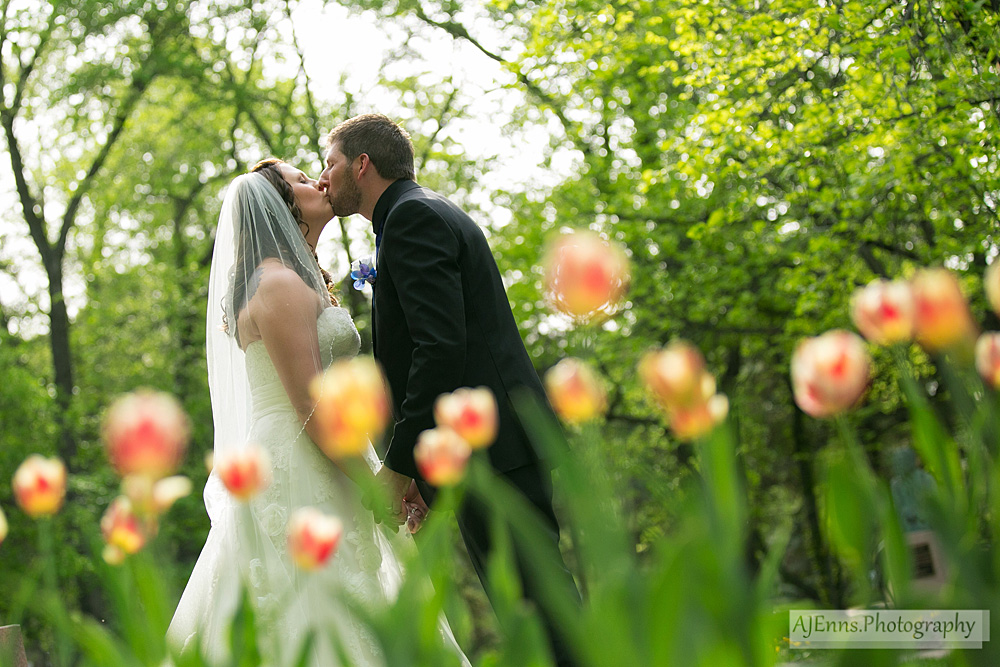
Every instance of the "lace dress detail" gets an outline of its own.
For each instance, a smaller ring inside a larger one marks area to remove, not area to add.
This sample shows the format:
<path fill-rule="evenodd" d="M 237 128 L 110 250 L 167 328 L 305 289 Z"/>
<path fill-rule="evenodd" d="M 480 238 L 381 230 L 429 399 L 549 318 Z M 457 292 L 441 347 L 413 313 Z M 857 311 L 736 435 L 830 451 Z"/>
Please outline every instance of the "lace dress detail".
<path fill-rule="evenodd" d="M 227 662 L 225 630 L 238 602 L 240 585 L 248 590 L 258 621 L 258 638 L 265 665 L 292 665 L 308 630 L 318 630 L 311 666 L 339 666 L 338 652 L 326 638 L 334 628 L 339 644 L 355 666 L 384 666 L 384 658 L 374 635 L 348 610 L 347 598 L 373 607 L 393 598 L 403 576 L 395 550 L 411 548 L 408 537 L 375 525 L 371 513 L 363 508 L 355 485 L 326 457 L 305 432 L 262 342 L 256 341 L 246 349 L 246 368 L 252 395 L 249 440 L 265 448 L 272 460 L 272 484 L 247 504 L 236 504 L 223 493 L 224 505 L 218 512 L 212 507 L 213 528 L 172 621 L 167 637 L 174 645 L 192 647 L 197 635 L 210 665 Z M 298 571 L 288 558 L 286 528 L 289 515 L 301 506 L 314 506 L 343 520 L 345 533 L 337 552 L 325 568 L 309 574 Z M 324 309 L 316 323 L 323 365 L 358 354 L 361 340 L 348 312 L 338 306 Z M 454 643 L 450 630 L 442 621 L 442 631 Z M 367 459 L 377 466 L 373 449 Z M 213 475 L 208 485 L 220 483 Z"/>

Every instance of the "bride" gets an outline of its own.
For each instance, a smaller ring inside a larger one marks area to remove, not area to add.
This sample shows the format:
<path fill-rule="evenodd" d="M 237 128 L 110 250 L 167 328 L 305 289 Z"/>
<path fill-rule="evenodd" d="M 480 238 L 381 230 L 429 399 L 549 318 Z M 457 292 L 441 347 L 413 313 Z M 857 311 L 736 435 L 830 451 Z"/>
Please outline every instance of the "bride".
<path fill-rule="evenodd" d="M 306 174 L 272 157 L 231 183 L 222 206 L 211 267 L 207 327 L 208 370 L 214 422 L 214 453 L 217 460 L 252 443 L 266 449 L 272 465 L 270 485 L 246 504 L 230 497 L 215 472 L 210 476 L 203 495 L 212 524 L 210 532 L 168 629 L 168 641 L 181 652 L 199 650 L 211 665 L 229 661 L 229 626 L 245 590 L 256 615 L 258 643 L 265 665 L 293 664 L 308 633 L 315 632 L 310 664 L 326 667 L 341 664 L 337 656 L 346 655 L 354 665 L 385 665 L 375 637 L 352 614 L 347 599 L 371 604 L 392 600 L 403 575 L 397 554 L 409 537 L 378 525 L 361 501 L 357 476 L 373 477 L 380 464 L 371 446 L 360 469 L 350 468 L 353 480 L 313 444 L 319 438 L 308 388 L 310 380 L 336 359 L 355 356 L 361 341 L 349 313 L 331 296 L 329 275 L 319 268 L 313 249 L 333 212 L 327 197 Z M 294 509 L 312 505 L 343 520 L 344 532 L 338 551 L 321 571 L 300 573 L 288 557 L 285 526 Z M 461 663 L 468 664 L 443 618 L 439 629 Z"/>

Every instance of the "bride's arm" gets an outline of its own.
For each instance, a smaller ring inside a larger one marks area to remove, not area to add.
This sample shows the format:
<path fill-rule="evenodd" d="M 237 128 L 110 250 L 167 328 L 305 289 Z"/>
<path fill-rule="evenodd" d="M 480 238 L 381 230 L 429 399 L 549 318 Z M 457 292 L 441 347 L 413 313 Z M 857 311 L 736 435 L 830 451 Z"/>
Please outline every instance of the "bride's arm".
<path fill-rule="evenodd" d="M 315 405 L 309 393 L 309 383 L 323 369 L 318 342 L 317 319 L 320 307 L 316 292 L 308 288 L 294 271 L 281 267 L 269 267 L 263 271 L 257 291 L 249 303 L 249 314 L 255 329 L 259 332 L 271 360 L 300 421 L 305 424 L 305 431 L 315 444 L 321 436 L 316 419 L 311 418 Z M 354 467 L 348 462 L 334 460 L 340 469 L 357 483 L 364 485 L 374 478 L 367 465 Z"/>

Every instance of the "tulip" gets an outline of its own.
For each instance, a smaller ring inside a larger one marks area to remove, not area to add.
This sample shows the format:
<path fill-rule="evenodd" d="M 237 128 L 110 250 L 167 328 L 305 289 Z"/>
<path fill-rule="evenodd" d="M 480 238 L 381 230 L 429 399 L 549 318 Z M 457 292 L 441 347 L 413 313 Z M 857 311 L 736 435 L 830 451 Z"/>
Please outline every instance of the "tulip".
<path fill-rule="evenodd" d="M 610 244 L 590 231 L 563 235 L 550 246 L 545 260 L 547 289 L 551 301 L 558 310 L 580 320 L 598 319 L 613 313 L 627 289 L 630 280 L 627 257 L 619 248 Z"/>
<path fill-rule="evenodd" d="M 289 551 L 294 563 L 303 570 L 312 571 L 324 565 L 336 551 L 343 532 L 343 524 L 339 518 L 326 515 L 314 507 L 302 507 L 294 511 L 288 523 L 287 532 Z"/>
<path fill-rule="evenodd" d="M 125 561 L 126 555 L 121 549 L 115 546 L 109 544 L 104 547 L 102 554 L 102 558 L 108 565 L 116 566 L 120 565 Z"/>
<path fill-rule="evenodd" d="M 900 280 L 890 282 L 877 279 L 855 292 L 851 301 L 851 313 L 854 324 L 866 339 L 877 344 L 890 344 L 912 340 L 914 332 L 915 307 L 912 289 L 908 282 Z"/>
<path fill-rule="evenodd" d="M 437 399 L 434 410 L 437 425 L 450 427 L 474 449 L 486 447 L 495 441 L 498 428 L 498 407 L 492 391 L 485 386 L 477 389 L 461 388 L 449 394 L 444 394 Z"/>
<path fill-rule="evenodd" d="M 940 351 L 975 340 L 976 330 L 968 305 L 963 295 L 958 281 L 954 274 L 945 269 L 926 269 L 918 272 L 911 281 L 915 303 L 915 330 L 917 341 L 929 351 Z"/>
<path fill-rule="evenodd" d="M 316 403 L 315 416 L 321 432 L 319 445 L 330 458 L 337 459 L 362 454 L 384 429 L 389 416 L 389 402 L 383 375 L 376 363 L 370 358 L 357 357 L 351 360 L 334 363 L 325 373 L 316 377 L 310 385 L 311 394 Z"/>
<path fill-rule="evenodd" d="M 994 312 L 1000 317 L 1000 261 L 996 260 L 987 268 L 984 278 L 984 285 L 988 300 Z"/>
<path fill-rule="evenodd" d="M 870 363 L 863 339 L 851 332 L 840 330 L 832 330 L 820 336 L 801 341 L 794 352 L 791 365 L 792 384 L 795 400 L 803 411 L 815 417 L 828 417 L 844 411 L 854 405 L 862 395 L 868 383 Z"/>
<path fill-rule="evenodd" d="M 271 479 L 271 463 L 267 452 L 259 446 L 251 445 L 224 456 L 220 456 L 216 462 L 215 469 L 224 485 L 235 498 L 242 501 L 247 501 L 269 486 Z"/>
<path fill-rule="evenodd" d="M 699 350 L 686 341 L 675 341 L 662 350 L 646 353 L 640 361 L 639 372 L 647 388 L 662 406 L 667 409 L 696 406 L 702 404 L 715 394 L 716 387 L 714 377 L 706 371 L 704 360 Z"/>
<path fill-rule="evenodd" d="M 413 453 L 415 462 L 423 478 L 432 486 L 454 486 L 464 477 L 466 466 L 472 450 L 468 443 L 449 427 L 440 426 L 436 428 L 424 431 L 420 434 Z"/>
<path fill-rule="evenodd" d="M 123 553 L 129 555 L 137 553 L 146 543 L 146 536 L 141 521 L 133 510 L 132 502 L 126 496 L 120 496 L 111 503 L 100 522 L 102 534 L 107 545 L 119 550 Z"/>
<path fill-rule="evenodd" d="M 722 394 L 715 394 L 706 401 L 694 406 L 678 408 L 668 411 L 668 425 L 676 437 L 682 440 L 693 440 L 703 437 L 712 431 L 716 426 L 724 421 L 728 413 L 728 398 Z"/>
<path fill-rule="evenodd" d="M 61 507 L 66 491 L 67 476 L 65 467 L 61 460 L 55 457 L 47 459 L 37 454 L 29 457 L 18 467 L 13 478 L 13 491 L 18 505 L 31 517 L 54 515 Z"/>
<path fill-rule="evenodd" d="M 585 364 L 575 358 L 565 358 L 548 371 L 545 376 L 545 385 L 549 399 L 556 413 L 567 423 L 580 423 L 588 421 L 604 413 L 607 408 L 606 394 L 597 375 Z"/>
<path fill-rule="evenodd" d="M 1000 389 L 1000 333 L 994 332 L 985 333 L 978 339 L 975 350 L 975 356 L 976 368 L 986 383 L 996 389 Z"/>
<path fill-rule="evenodd" d="M 189 421 L 179 402 L 172 396 L 165 393 L 142 390 L 119 397 L 111 406 L 105 418 L 103 433 L 110 461 L 120 475 L 142 474 L 157 478 L 171 474 L 181 462 L 187 445 L 189 434 Z"/>
<path fill-rule="evenodd" d="M 0 510 L 0 544 L 1 546 L 8 533 L 8 526 L 7 519 L 1 507 Z"/>

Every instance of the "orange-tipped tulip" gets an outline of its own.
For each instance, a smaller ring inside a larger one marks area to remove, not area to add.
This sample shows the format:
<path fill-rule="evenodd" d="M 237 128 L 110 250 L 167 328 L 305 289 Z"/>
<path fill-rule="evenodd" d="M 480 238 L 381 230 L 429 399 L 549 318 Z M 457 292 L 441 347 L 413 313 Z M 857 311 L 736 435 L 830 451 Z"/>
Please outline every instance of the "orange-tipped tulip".
<path fill-rule="evenodd" d="M 183 457 L 189 437 L 189 421 L 179 402 L 172 396 L 165 393 L 143 390 L 118 397 L 111 406 L 104 421 L 103 435 L 111 463 L 122 476 L 141 474 L 156 478 L 167 476 L 178 467 Z"/>
<path fill-rule="evenodd" d="M 716 387 L 714 377 L 706 371 L 704 359 L 699 350 L 686 341 L 676 341 L 661 350 L 646 353 L 640 361 L 639 372 L 648 390 L 665 409 L 670 410 L 701 405 L 715 394 Z"/>
<path fill-rule="evenodd" d="M 976 368 L 985 382 L 994 388 L 1000 389 L 1000 333 L 994 332 L 989 332 L 981 335 L 976 344 L 975 355 Z"/>
<path fill-rule="evenodd" d="M 976 329 L 966 300 L 963 295 L 958 281 L 954 274 L 945 269 L 926 269 L 918 272 L 911 281 L 915 303 L 915 332 L 918 342 L 929 351 L 939 351 L 963 345 L 971 347 L 976 337 Z"/>
<path fill-rule="evenodd" d="M 1 546 L 8 533 L 8 526 L 7 519 L 1 507 L 0 510 L 0 544 Z"/>
<path fill-rule="evenodd" d="M 289 551 L 294 563 L 300 568 L 307 571 L 313 571 L 325 565 L 337 550 L 343 531 L 343 525 L 339 518 L 326 515 L 314 507 L 301 507 L 293 513 L 288 524 L 287 532 Z"/>
<path fill-rule="evenodd" d="M 468 443 L 453 430 L 444 425 L 421 433 L 414 449 L 414 459 L 422 477 L 430 484 L 438 487 L 455 485 L 464 477 L 466 466 L 472 450 Z"/>
<path fill-rule="evenodd" d="M 31 517 L 36 517 L 52 515 L 58 512 L 62 505 L 66 490 L 67 476 L 65 467 L 61 460 L 54 457 L 48 459 L 36 454 L 29 457 L 17 469 L 13 478 L 13 490 L 17 504 Z"/>
<path fill-rule="evenodd" d="M 545 262 L 547 291 L 551 301 L 558 310 L 580 320 L 595 320 L 614 313 L 629 285 L 629 267 L 625 253 L 617 246 L 613 246 L 592 232 L 577 232 L 562 235 L 549 248 Z"/>
<path fill-rule="evenodd" d="M 545 376 L 545 384 L 548 396 L 553 408 L 562 419 L 569 423 L 581 423 L 591 420 L 604 413 L 607 408 L 606 393 L 598 377 L 590 367 L 577 359 L 567 357 L 550 369 Z"/>
<path fill-rule="evenodd" d="M 223 457 L 219 457 L 215 466 L 215 471 L 232 496 L 241 501 L 247 501 L 269 486 L 271 479 L 271 463 L 267 452 L 259 446 L 248 446 Z"/>
<path fill-rule="evenodd" d="M 1000 260 L 995 260 L 987 269 L 984 276 L 984 286 L 987 297 L 993 311 L 1000 317 Z"/>
<path fill-rule="evenodd" d="M 389 417 L 389 401 L 383 374 L 375 362 L 371 358 L 359 357 L 346 361 L 336 362 L 324 373 L 316 377 L 311 384 L 310 393 L 317 404 L 314 417 L 317 421 L 321 432 L 319 445 L 329 457 L 335 459 L 361 455 L 383 430 Z"/>
<path fill-rule="evenodd" d="M 486 447 L 495 442 L 498 426 L 498 407 L 492 391 L 487 386 L 475 389 L 461 388 L 449 394 L 444 394 L 437 399 L 434 410 L 437 425 L 450 427 L 474 449 Z"/>
<path fill-rule="evenodd" d="M 716 426 L 724 421 L 728 413 L 728 398 L 722 394 L 715 394 L 703 403 L 692 406 L 684 407 L 668 411 L 668 426 L 677 438 L 683 440 L 693 440 L 703 437 L 711 432 Z"/>
<path fill-rule="evenodd" d="M 815 417 L 829 417 L 842 412 L 856 404 L 866 388 L 869 378 L 869 357 L 862 338 L 851 332 L 840 330 L 832 330 L 820 336 L 806 339 L 799 343 L 792 358 L 791 371 L 794 396 L 797 403 L 803 411 Z"/>
<path fill-rule="evenodd" d="M 132 503 L 125 496 L 119 496 L 109 506 L 101 520 L 101 528 L 104 539 L 108 546 L 113 547 L 128 555 L 137 553 L 146 543 L 146 536 L 141 521 L 133 510 Z"/>
<path fill-rule="evenodd" d="M 876 280 L 855 292 L 851 301 L 851 316 L 855 325 L 865 338 L 874 343 L 883 345 L 909 341 L 913 339 L 915 320 L 915 307 L 912 289 L 909 283 L 901 280 L 891 281 Z"/>

